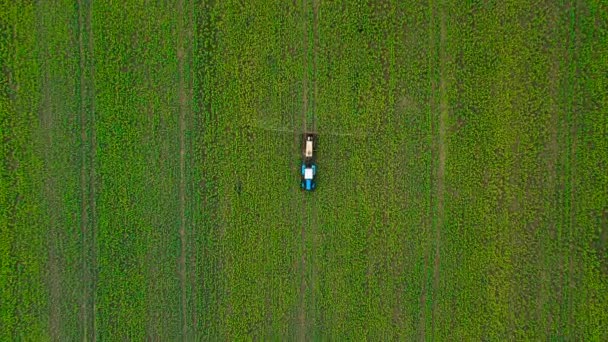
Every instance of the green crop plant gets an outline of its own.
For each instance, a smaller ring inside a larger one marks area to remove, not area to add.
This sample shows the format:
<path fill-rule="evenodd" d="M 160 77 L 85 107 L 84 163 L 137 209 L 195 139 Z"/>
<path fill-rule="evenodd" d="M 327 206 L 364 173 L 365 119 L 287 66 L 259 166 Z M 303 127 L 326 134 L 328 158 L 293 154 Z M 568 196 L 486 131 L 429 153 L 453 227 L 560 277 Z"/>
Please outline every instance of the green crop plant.
<path fill-rule="evenodd" d="M 62 0 L 32 2 L 23 0 L 0 3 L 0 340 L 420 340 L 606 340 L 605 324 L 608 311 L 606 225 L 608 196 L 607 159 L 607 7 L 597 0 L 547 2 L 511 1 L 493 2 L 369 0 L 232 1 L 180 0 L 174 2 Z M 300 189 L 301 133 L 316 131 L 317 190 L 308 193 Z"/>

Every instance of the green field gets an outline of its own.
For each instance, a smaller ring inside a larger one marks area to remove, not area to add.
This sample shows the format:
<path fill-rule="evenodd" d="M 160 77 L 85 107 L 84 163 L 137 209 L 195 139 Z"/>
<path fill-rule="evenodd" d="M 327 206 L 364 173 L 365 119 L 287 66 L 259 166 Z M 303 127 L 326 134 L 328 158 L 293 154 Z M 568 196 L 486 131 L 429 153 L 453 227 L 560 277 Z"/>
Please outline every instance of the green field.
<path fill-rule="evenodd" d="M 601 0 L 519 1 L 285 0 L 177 0 L 173 1 L 1 0 L 0 15 L 0 341 L 145 340 L 272 340 L 607 341 L 608 331 L 608 4 Z M 300 190 L 301 134 L 309 129 L 318 132 L 318 184 L 311 194 Z"/>

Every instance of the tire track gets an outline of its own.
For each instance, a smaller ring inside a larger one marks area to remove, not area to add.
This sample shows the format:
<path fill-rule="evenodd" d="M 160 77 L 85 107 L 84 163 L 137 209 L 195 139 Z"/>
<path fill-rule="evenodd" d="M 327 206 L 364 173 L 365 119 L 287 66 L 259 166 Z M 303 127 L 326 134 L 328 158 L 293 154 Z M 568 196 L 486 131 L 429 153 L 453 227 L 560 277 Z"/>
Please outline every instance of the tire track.
<path fill-rule="evenodd" d="M 581 34 L 580 15 L 582 5 L 580 1 L 576 0 L 571 3 L 571 13 L 569 51 L 568 50 L 570 64 L 569 69 L 570 86 L 568 90 L 569 100 L 569 109 L 567 117 L 566 150 L 567 173 L 565 176 L 566 187 L 569 191 L 567 202 L 567 224 L 568 230 L 567 251 L 568 266 L 567 277 L 567 283 L 566 287 L 568 290 L 566 307 L 567 305 L 568 311 L 566 321 L 568 327 L 574 327 L 574 294 L 572 289 L 576 289 L 576 272 L 574 262 L 576 250 L 574 248 L 576 221 L 576 191 L 577 183 L 576 174 L 577 128 L 577 106 L 576 81 L 580 79 L 580 71 L 577 65 L 578 59 L 577 51 L 580 51 L 580 40 Z"/>
<path fill-rule="evenodd" d="M 553 285 L 554 280 L 551 271 L 551 241 L 558 241 L 560 228 L 559 219 L 553 219 L 557 216 L 557 199 L 553 198 L 552 209 L 547 213 L 551 219 L 547 227 L 547 239 L 540 239 L 541 257 L 539 261 L 541 272 L 541 285 L 538 296 L 539 300 L 538 308 L 539 316 L 544 317 L 541 321 L 545 336 L 550 336 L 554 325 L 555 313 L 552 308 L 552 303 L 562 296 L 561 289 Z M 547 162 L 547 189 L 554 189 L 558 192 L 559 184 L 560 144 L 560 106 L 558 101 L 551 101 L 551 114 L 548 126 L 548 139 L 546 144 Z M 550 95 L 552 99 L 560 99 L 560 89 L 559 82 L 562 71 L 561 60 L 568 60 L 563 46 L 553 48 L 557 57 L 552 58 L 550 70 L 550 79 L 554 81 L 550 82 Z M 563 9 L 558 6 L 554 6 L 551 18 L 548 22 L 549 32 L 556 37 L 561 36 L 560 24 L 560 13 Z M 545 307 L 550 308 L 546 311 L 546 315 L 542 313 Z"/>
<path fill-rule="evenodd" d="M 190 311 L 186 313 L 186 317 L 190 317 L 190 336 L 185 337 L 192 338 L 197 337 L 198 323 L 198 318 L 196 296 L 197 287 L 195 266 L 196 264 L 196 240 L 193 238 L 188 241 L 186 252 L 190 254 L 184 265 L 190 265 L 191 269 L 190 273 L 186 275 L 188 279 L 189 288 L 191 300 Z M 188 47 L 188 61 L 190 68 L 187 86 L 188 91 L 187 96 L 190 103 L 194 103 L 194 68 L 193 55 L 195 40 L 195 31 L 194 4 L 190 1 L 187 13 L 188 23 L 187 27 Z M 194 191 L 192 188 L 193 175 L 190 171 L 188 185 L 185 191 L 189 192 L 191 197 L 194 202 Z M 188 119 L 190 124 L 191 130 L 195 131 L 194 124 L 194 110 L 190 110 Z M 190 138 L 186 143 L 186 147 L 190 151 L 194 151 L 193 142 L 194 138 Z M 193 158 L 191 158 L 186 165 L 189 170 L 193 169 Z M 191 220 L 195 220 L 191 215 Z M 192 222 L 191 227 L 195 226 Z M 192 227 L 190 231 L 192 234 Z M 192 202 L 189 204 L 192 206 Z"/>
<path fill-rule="evenodd" d="M 81 189 L 81 216 L 80 227 L 82 239 L 82 254 L 81 258 L 83 275 L 82 275 L 84 287 L 81 307 L 80 320 L 82 324 L 82 333 L 85 340 L 88 334 L 89 316 L 90 309 L 89 304 L 89 290 L 87 285 L 90 276 L 88 270 L 88 258 L 86 253 L 88 240 L 87 238 L 89 229 L 88 224 L 88 219 L 87 162 L 87 142 L 88 140 L 86 127 L 87 125 L 87 113 L 84 99 L 86 91 L 85 86 L 85 62 L 84 33 L 83 4 L 82 0 L 78 0 L 78 35 L 79 53 L 80 83 L 79 87 L 80 95 L 81 155 L 80 185 Z"/>
<path fill-rule="evenodd" d="M 311 103 L 311 112 L 310 116 L 311 120 L 311 130 L 317 134 L 316 119 L 316 101 L 318 93 L 317 74 L 317 67 L 318 41 L 318 8 L 319 4 L 318 0 L 312 0 L 312 18 L 313 22 L 312 33 L 312 75 L 312 98 L 310 99 Z"/>
<path fill-rule="evenodd" d="M 441 260 L 440 256 L 441 234 L 445 218 L 444 200 L 445 186 L 445 166 L 447 149 L 446 134 L 449 111 L 449 104 L 447 96 L 447 64 L 449 57 L 446 52 L 447 31 L 446 22 L 446 14 L 442 4 L 435 4 L 432 0 L 428 2 L 430 8 L 429 51 L 438 58 L 430 60 L 431 80 L 430 114 L 431 146 L 431 156 L 429 210 L 429 223 L 433 230 L 429 232 L 430 243 L 424 258 L 425 271 L 431 272 L 430 265 L 432 252 L 432 273 L 429 284 L 425 281 L 420 298 L 421 316 L 419 326 L 420 338 L 424 340 L 427 334 L 426 327 L 430 323 L 431 336 L 434 340 L 438 306 L 437 294 L 440 283 L 440 270 Z M 427 312 L 428 300 L 430 300 L 430 322 L 427 319 Z"/>
<path fill-rule="evenodd" d="M 306 313 L 306 289 L 307 291 L 306 274 L 307 262 L 306 258 L 307 254 L 306 243 L 306 204 L 305 197 L 302 195 L 302 206 L 304 214 L 302 220 L 300 235 L 302 252 L 300 260 L 300 279 L 298 313 L 298 341 L 306 341 L 307 320 Z M 309 89 L 308 68 L 308 33 L 307 0 L 302 0 L 303 31 L 304 33 L 303 41 L 304 61 L 303 59 L 304 69 L 302 87 L 302 111 L 301 115 L 302 121 L 302 132 L 307 132 L 308 94 Z M 301 135 L 298 135 L 301 141 Z"/>
<path fill-rule="evenodd" d="M 93 47 L 91 19 L 91 5 L 89 1 L 83 0 L 78 0 L 78 41 L 80 74 L 79 83 L 80 100 L 81 150 L 81 166 L 80 175 L 81 197 L 81 218 L 80 227 L 82 239 L 82 271 L 83 291 L 81 300 L 80 317 L 82 328 L 83 340 L 96 340 L 95 319 L 95 289 L 96 277 L 95 272 L 96 268 L 95 255 L 96 212 L 95 199 L 95 157 L 96 145 L 94 107 L 94 84 L 92 59 Z"/>
<path fill-rule="evenodd" d="M 428 118 L 429 124 L 429 147 L 430 155 L 429 180 L 428 215 L 425 226 L 425 238 L 431 234 L 427 229 L 432 229 L 434 225 L 433 214 L 434 216 L 434 203 L 435 201 L 433 192 L 435 188 L 434 169 L 434 163 L 436 154 L 435 147 L 435 125 L 434 114 L 436 110 L 435 98 L 436 94 L 435 67 L 434 62 L 431 58 L 429 62 L 430 85 L 429 112 Z M 428 282 L 427 273 L 429 268 L 430 246 L 425 246 L 424 250 L 423 273 L 424 277 L 419 301 L 420 309 L 420 316 L 418 324 L 419 340 L 426 340 L 427 314 L 428 316 L 427 307 L 428 297 L 433 295 Z M 428 5 L 430 10 L 429 27 L 429 51 L 432 56 L 435 52 L 436 48 L 435 35 L 435 12 L 433 0 L 429 0 Z"/>
<path fill-rule="evenodd" d="M 62 266 L 61 254 L 58 248 L 61 237 L 60 227 L 58 227 L 60 220 L 58 208 L 60 200 L 58 193 L 52 160 L 54 156 L 54 130 L 56 123 L 55 113 L 57 109 L 53 102 L 54 98 L 52 77 L 50 64 L 52 60 L 48 42 L 50 34 L 47 29 L 49 25 L 44 6 L 40 4 L 36 9 L 36 37 L 40 43 L 37 47 L 42 50 L 39 51 L 40 65 L 40 83 L 41 95 L 38 112 L 41 131 L 38 133 L 44 145 L 41 147 L 44 176 L 42 176 L 44 183 L 42 187 L 43 201 L 46 200 L 46 209 L 48 213 L 48 225 L 46 233 L 49 238 L 46 242 L 47 250 L 47 268 L 44 275 L 48 289 L 48 325 L 50 340 L 57 341 L 62 339 L 62 327 L 63 323 L 61 306 L 63 301 L 61 285 L 62 281 L 61 276 Z"/>
<path fill-rule="evenodd" d="M 433 300 L 432 317 L 433 327 L 435 326 L 435 322 L 437 307 L 437 292 L 439 286 L 440 274 L 440 256 L 441 234 L 444 224 L 445 212 L 444 207 L 445 177 L 446 145 L 446 125 L 448 118 L 449 105 L 447 95 L 446 67 L 448 56 L 446 53 L 447 32 L 444 6 L 440 6 L 440 10 L 439 14 L 440 24 L 439 59 L 439 111 L 438 134 L 438 160 L 436 185 L 437 197 L 437 219 L 435 229 L 435 251 L 433 266 Z"/>
<path fill-rule="evenodd" d="M 186 233 L 186 221 L 185 204 L 186 200 L 185 187 L 185 156 L 186 144 L 185 140 L 186 126 L 186 117 L 188 110 L 187 93 L 191 93 L 186 89 L 185 74 L 185 37 L 187 29 L 184 22 L 185 12 L 184 0 L 178 0 L 177 7 L 177 50 L 178 72 L 179 129 L 179 144 L 180 148 L 179 159 L 179 199 L 180 221 L 179 233 L 180 237 L 181 248 L 179 260 L 179 271 L 181 291 L 181 309 L 182 331 L 182 338 L 187 338 L 188 334 L 187 319 L 186 263 L 186 246 L 187 242 Z"/>
<path fill-rule="evenodd" d="M 96 302 L 97 278 L 97 233 L 98 225 L 96 203 L 96 186 L 97 182 L 96 173 L 97 149 L 96 119 L 95 98 L 95 70 L 93 61 L 94 51 L 94 39 L 92 25 L 92 14 L 91 3 L 89 2 L 88 14 L 85 21 L 88 35 L 88 50 L 91 56 L 90 64 L 89 68 L 90 72 L 90 119 L 91 137 L 89 179 L 89 194 L 91 221 L 91 262 L 90 266 L 92 270 L 91 274 L 92 278 L 91 283 L 91 294 L 92 336 L 91 340 L 96 341 L 97 337 Z"/>
<path fill-rule="evenodd" d="M 310 303 L 312 312 L 312 316 L 310 319 L 312 327 L 323 328 L 319 326 L 316 308 L 316 304 L 315 289 L 317 285 L 317 268 L 314 262 L 317 248 L 319 243 L 318 238 L 318 207 L 313 196 L 310 201 L 312 206 L 310 228 L 312 236 L 310 256 L 311 280 L 311 294 Z M 313 0 L 313 21 L 312 72 L 312 88 L 311 108 L 312 106 L 311 121 L 312 131 L 317 134 L 316 101 L 318 94 L 317 69 L 318 41 L 318 12 L 319 0 Z M 315 144 L 317 149 L 319 139 L 317 135 Z"/>

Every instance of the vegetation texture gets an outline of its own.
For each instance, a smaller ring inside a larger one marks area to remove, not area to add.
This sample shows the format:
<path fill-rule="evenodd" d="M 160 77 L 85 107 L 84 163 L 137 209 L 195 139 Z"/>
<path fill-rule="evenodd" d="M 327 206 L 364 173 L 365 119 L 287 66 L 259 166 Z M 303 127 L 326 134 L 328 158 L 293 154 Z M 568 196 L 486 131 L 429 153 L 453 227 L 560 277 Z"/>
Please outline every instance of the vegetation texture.
<path fill-rule="evenodd" d="M 396 340 L 567 340 L 608 341 L 608 4 L 601 0 L 526 1 L 280 0 L 178 0 L 174 1 L 0 0 L 0 340 Z M 314 193 L 300 191 L 301 133 L 318 132 L 318 184 Z"/>

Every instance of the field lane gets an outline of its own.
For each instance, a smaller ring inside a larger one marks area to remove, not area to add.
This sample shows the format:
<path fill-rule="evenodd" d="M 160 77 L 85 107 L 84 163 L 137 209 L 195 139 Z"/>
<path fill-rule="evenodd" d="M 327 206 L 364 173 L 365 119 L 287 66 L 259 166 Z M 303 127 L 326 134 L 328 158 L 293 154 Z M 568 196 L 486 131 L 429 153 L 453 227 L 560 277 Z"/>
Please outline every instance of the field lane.
<path fill-rule="evenodd" d="M 83 339 L 96 341 L 95 322 L 95 280 L 96 276 L 95 249 L 96 243 L 95 239 L 96 221 L 95 188 L 95 166 L 96 142 L 94 104 L 94 72 L 92 62 L 93 58 L 93 47 L 91 19 L 91 2 L 86 0 L 78 0 L 78 39 L 79 61 L 79 91 L 81 155 L 80 185 L 81 199 L 81 218 L 80 227 L 82 239 L 82 253 L 81 260 L 83 289 L 80 308 L 80 321 Z"/>
<path fill-rule="evenodd" d="M 440 255 L 441 241 L 441 232 L 445 223 L 444 197 L 445 187 L 446 142 L 447 124 L 449 112 L 449 104 L 447 94 L 447 68 L 449 57 L 446 52 L 447 41 L 446 14 L 442 4 L 430 0 L 429 5 L 430 9 L 429 44 L 429 49 L 431 56 L 430 73 L 431 81 L 430 88 L 431 94 L 429 106 L 431 166 L 430 170 L 429 221 L 433 230 L 429 233 L 430 242 L 424 257 L 425 268 L 430 273 L 430 282 L 424 282 L 420 297 L 421 316 L 418 329 L 421 338 L 423 339 L 427 336 L 433 336 L 437 328 L 436 324 L 438 307 L 438 293 L 440 285 L 440 271 L 441 259 Z M 431 331 L 426 330 L 430 327 Z"/>
<path fill-rule="evenodd" d="M 308 289 L 307 282 L 307 236 L 306 232 L 308 219 L 306 198 L 302 196 L 302 209 L 304 213 L 301 225 L 300 237 L 301 251 L 300 263 L 299 267 L 300 273 L 299 299 L 298 306 L 298 341 L 305 341 L 307 338 L 307 298 L 306 294 Z M 302 107 L 301 116 L 302 124 L 301 128 L 303 133 L 308 131 L 307 119 L 309 108 L 309 82 L 308 63 L 309 47 L 310 43 L 308 37 L 308 32 L 309 28 L 308 21 L 308 0 L 302 0 L 301 9 L 303 28 L 303 49 L 302 53 L 303 59 L 302 99 Z M 295 134 L 300 146 L 301 146 L 302 135 Z"/>
<path fill-rule="evenodd" d="M 192 31 L 189 22 L 191 14 L 186 13 L 185 0 L 179 0 L 177 6 L 177 42 L 178 80 L 179 124 L 179 197 L 180 225 L 179 230 L 181 249 L 179 260 L 179 269 L 181 292 L 181 304 L 182 338 L 188 338 L 188 323 L 187 290 L 186 282 L 189 277 L 187 276 L 186 253 L 188 240 L 186 234 L 186 141 L 187 119 L 191 114 L 189 105 L 192 94 L 192 86 L 185 81 L 187 77 L 185 67 L 191 48 L 185 46 L 191 42 Z"/>
<path fill-rule="evenodd" d="M 319 287 L 317 274 L 318 270 L 318 264 L 314 261 L 318 260 L 316 256 L 321 244 L 319 237 L 319 223 L 318 209 L 319 205 L 314 196 L 309 199 L 311 205 L 309 227 L 311 237 L 309 257 L 310 261 L 310 304 L 309 313 L 311 311 L 310 324 L 313 329 L 308 339 L 317 337 L 316 331 L 319 327 L 319 314 L 317 311 L 317 300 L 315 294 Z M 312 30 L 312 67 L 312 95 L 310 100 L 311 112 L 311 128 L 312 132 L 318 133 L 316 117 L 317 109 L 318 90 L 317 73 L 317 56 L 319 53 L 319 22 L 318 18 L 319 4 L 319 0 L 312 0 L 312 21 L 313 25 Z M 315 148 L 318 149 L 318 135 Z"/>
<path fill-rule="evenodd" d="M 298 340 L 305 340 L 310 339 L 311 329 L 315 326 L 314 309 L 315 300 L 314 295 L 316 283 L 314 261 L 314 253 L 317 242 L 317 207 L 312 197 L 308 199 L 308 194 L 302 194 L 304 215 L 301 230 L 302 253 L 301 260 L 301 276 L 298 321 L 299 325 Z M 309 132 L 317 132 L 315 116 L 315 101 L 317 94 L 317 85 L 315 80 L 318 31 L 318 1 L 302 0 L 303 34 L 303 58 L 302 105 L 302 133 Z M 301 146 L 302 135 L 298 133 L 299 145 Z"/>
<path fill-rule="evenodd" d="M 52 37 L 53 31 L 49 32 L 49 18 L 44 16 L 44 8 L 37 7 L 37 35 L 40 40 L 41 58 L 41 101 L 39 109 L 40 133 L 43 144 L 44 182 L 43 194 L 46 201 L 48 214 L 47 243 L 48 254 L 46 278 L 48 289 L 48 322 L 49 336 L 51 340 L 57 341 L 62 338 L 62 327 L 63 323 L 61 314 L 62 298 L 61 286 L 62 282 L 62 267 L 61 252 L 58 247 L 62 239 L 61 228 L 61 220 L 59 208 L 60 198 L 55 179 L 56 173 L 53 167 L 54 148 L 54 134 L 57 129 L 57 120 L 56 115 L 58 111 L 55 102 L 56 96 L 53 90 L 53 77 L 52 68 L 53 56 L 47 41 Z"/>
<path fill-rule="evenodd" d="M 444 192 L 445 188 L 444 184 L 445 174 L 446 152 L 446 126 L 448 119 L 448 115 L 449 107 L 447 95 L 446 67 L 449 56 L 446 53 L 447 30 L 446 29 L 446 14 L 443 6 L 440 6 L 439 14 L 440 26 L 439 55 L 439 108 L 438 137 L 437 176 L 436 185 L 437 207 L 437 219 L 435 229 L 435 236 L 434 247 L 435 245 L 433 268 L 433 294 L 437 293 L 439 287 L 440 269 L 440 255 L 441 233 L 444 223 Z M 433 300 L 433 325 L 436 309 L 437 311 L 437 300 Z"/>
<path fill-rule="evenodd" d="M 90 149 L 91 153 L 90 158 L 89 177 L 90 181 L 89 186 L 90 209 L 91 215 L 91 245 L 93 246 L 91 249 L 92 257 L 90 266 L 92 270 L 92 287 L 91 291 L 92 295 L 92 310 L 91 314 L 93 318 L 92 325 L 93 340 L 96 340 L 97 332 L 96 306 L 97 270 L 97 229 L 98 225 L 96 200 L 97 196 L 96 188 L 97 180 L 96 176 L 97 146 L 95 103 L 94 89 L 91 89 L 90 107 L 91 147 Z M 88 50 L 93 56 L 93 47 L 94 45 L 91 18 L 92 17 L 90 8 L 86 19 L 87 31 L 89 36 L 88 43 Z M 90 73 L 90 84 L 94 88 L 95 70 L 91 61 Z"/>

